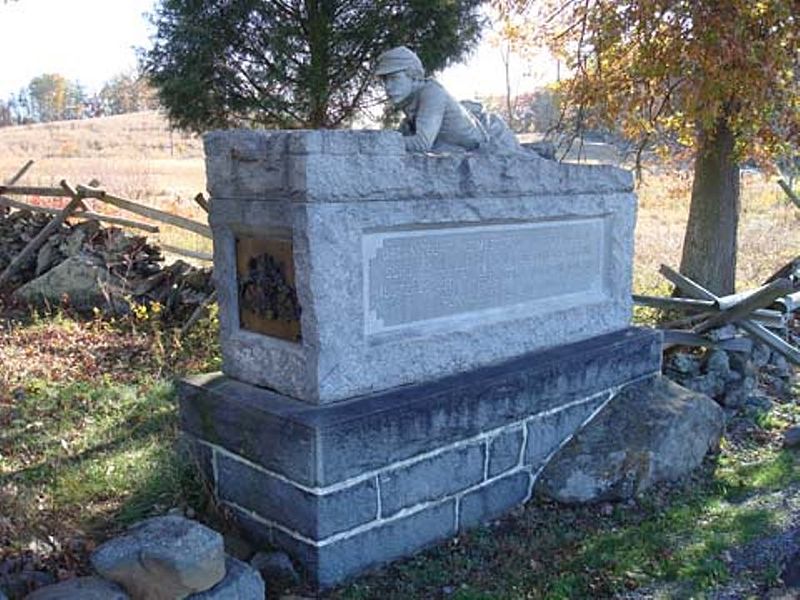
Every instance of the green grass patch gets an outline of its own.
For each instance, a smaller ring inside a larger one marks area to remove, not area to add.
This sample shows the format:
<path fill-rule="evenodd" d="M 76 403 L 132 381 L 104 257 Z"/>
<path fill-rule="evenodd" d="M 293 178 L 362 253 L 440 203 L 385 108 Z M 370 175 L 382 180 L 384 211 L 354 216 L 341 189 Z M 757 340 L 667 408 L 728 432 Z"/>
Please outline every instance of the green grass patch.
<path fill-rule="evenodd" d="M 84 382 L 56 385 L 40 381 L 32 382 L 16 405 L 17 415 L 1 438 L 0 484 L 32 492 L 39 497 L 40 516 L 45 519 L 59 515 L 78 528 L 125 525 L 159 510 L 197 500 L 202 493 L 201 486 L 195 484 L 191 470 L 177 456 L 173 448 L 177 432 L 174 386 L 166 380 L 152 380 L 134 384 L 119 384 L 106 379 L 92 384 Z"/>
<path fill-rule="evenodd" d="M 207 498 L 192 465 L 177 453 L 177 402 L 173 377 L 180 373 L 214 369 L 220 360 L 213 331 L 215 315 L 198 324 L 197 328 L 179 340 L 169 330 L 151 322 L 145 334 L 130 329 L 142 324 L 81 322 L 59 313 L 48 321 L 35 314 L 29 322 L 15 325 L 19 346 L 41 354 L 25 359 L 8 343 L 0 352 L 15 360 L 16 385 L 0 389 L 0 505 L 12 531 L 0 531 L 13 547 L 23 548 L 27 542 L 45 531 L 57 539 L 69 538 L 74 532 L 112 531 L 150 515 L 159 514 L 174 506 L 201 508 Z M 90 345 L 93 356 L 101 356 L 113 372 L 88 377 L 70 349 L 62 356 L 49 354 L 52 339 L 61 344 Z M 127 363 L 131 366 L 117 374 L 117 367 Z M 125 353 L 136 352 L 135 364 Z"/>

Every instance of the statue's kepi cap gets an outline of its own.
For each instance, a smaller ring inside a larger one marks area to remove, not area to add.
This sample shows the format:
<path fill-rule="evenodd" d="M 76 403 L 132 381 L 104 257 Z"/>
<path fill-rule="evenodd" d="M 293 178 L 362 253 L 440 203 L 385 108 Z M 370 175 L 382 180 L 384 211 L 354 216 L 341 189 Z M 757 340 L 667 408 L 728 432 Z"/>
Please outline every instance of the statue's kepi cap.
<path fill-rule="evenodd" d="M 376 75 L 385 75 L 411 68 L 416 69 L 424 73 L 424 68 L 421 61 L 416 54 L 405 46 L 400 46 L 386 51 L 379 56 L 376 69 Z"/>

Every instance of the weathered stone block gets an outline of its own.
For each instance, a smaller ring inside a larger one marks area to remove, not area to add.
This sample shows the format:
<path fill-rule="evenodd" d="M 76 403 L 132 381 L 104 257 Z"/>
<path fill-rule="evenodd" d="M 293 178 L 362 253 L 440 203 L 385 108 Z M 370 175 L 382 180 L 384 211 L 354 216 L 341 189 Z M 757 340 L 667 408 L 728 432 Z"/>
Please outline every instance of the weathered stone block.
<path fill-rule="evenodd" d="M 261 132 L 214 132 L 206 136 L 207 174 L 213 202 L 210 220 L 215 240 L 215 274 L 219 296 L 223 371 L 230 376 L 318 405 L 408 384 L 428 381 L 499 362 L 534 351 L 625 328 L 630 317 L 630 273 L 635 205 L 630 174 L 614 168 L 561 165 L 525 151 L 511 157 L 482 154 L 436 156 L 406 154 L 396 132 L 331 131 Z M 300 309 L 300 339 L 289 341 L 242 324 L 239 292 L 242 275 L 237 269 L 237 241 L 243 237 L 291 242 L 291 256 L 279 261 L 279 270 L 290 273 Z"/>
<path fill-rule="evenodd" d="M 381 517 L 389 517 L 402 509 L 424 502 L 432 501 L 448 496 L 477 484 L 484 479 L 485 455 L 485 445 L 481 442 L 475 444 L 443 452 L 409 465 L 396 468 L 383 473 L 379 477 L 381 493 Z"/>
<path fill-rule="evenodd" d="M 559 411 L 537 417 L 528 422 L 527 446 L 525 453 L 525 463 L 537 467 L 555 450 L 563 443 L 566 438 L 574 433 L 582 423 L 611 396 L 604 394 L 589 400 Z"/>
<path fill-rule="evenodd" d="M 324 588 L 334 585 L 361 571 L 405 556 L 456 534 L 455 501 L 449 500 L 402 517 L 383 522 L 371 528 L 357 532 L 350 536 L 317 546 L 296 539 L 277 530 L 272 533 L 276 544 L 285 548 L 304 564 L 309 578 L 317 585 Z"/>
<path fill-rule="evenodd" d="M 275 522 L 302 535 L 315 539 L 323 539 L 375 519 L 378 513 L 378 498 L 375 480 L 370 479 L 339 490 L 321 494 L 317 494 L 301 489 L 297 486 L 253 468 L 238 460 L 225 456 L 217 456 L 217 463 L 219 495 L 221 499 L 255 512 L 264 518 Z"/>
<path fill-rule="evenodd" d="M 507 476 L 495 480 L 465 494 L 460 500 L 459 517 L 459 529 L 466 529 L 497 517 L 527 500 L 530 494 L 532 482 L 532 474 L 528 471 L 518 471 Z"/>
<path fill-rule="evenodd" d="M 524 438 L 523 428 L 519 427 L 501 432 L 489 440 L 488 477 L 494 477 L 516 466 L 520 463 L 521 454 Z"/>
<path fill-rule="evenodd" d="M 222 580 L 225 574 L 225 559 L 222 535 L 196 522 L 180 517 L 165 516 L 145 520 L 129 529 L 125 535 L 112 539 L 97 548 L 91 557 L 91 563 L 98 574 L 123 586 L 131 596 L 158 600 L 177 600 L 195 592 L 207 590 Z"/>
<path fill-rule="evenodd" d="M 654 331 L 630 329 L 550 350 L 537 352 L 507 362 L 425 384 L 405 387 L 328 406 L 316 407 L 273 392 L 236 381 L 218 374 L 190 378 L 181 383 L 180 408 L 182 429 L 308 487 L 326 486 L 440 448 L 592 395 L 660 370 L 660 334 Z"/>

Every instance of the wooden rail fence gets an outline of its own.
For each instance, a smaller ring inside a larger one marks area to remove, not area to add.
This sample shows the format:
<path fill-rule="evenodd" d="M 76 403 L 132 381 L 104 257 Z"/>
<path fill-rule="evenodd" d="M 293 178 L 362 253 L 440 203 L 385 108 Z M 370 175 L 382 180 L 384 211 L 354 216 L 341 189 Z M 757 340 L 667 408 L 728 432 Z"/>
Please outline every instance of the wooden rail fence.
<path fill-rule="evenodd" d="M 6 283 L 21 264 L 44 244 L 53 232 L 69 218 L 76 218 L 99 221 L 141 230 L 151 233 L 159 233 L 159 226 L 124 218 L 91 212 L 83 201 L 92 198 L 120 209 L 148 219 L 173 226 L 193 233 L 208 239 L 213 239 L 209 225 L 149 207 L 90 185 L 78 185 L 74 188 L 65 180 L 61 180 L 59 187 L 19 186 L 15 185 L 28 171 L 35 161 L 30 160 L 5 184 L 0 186 L 0 207 L 36 212 L 55 216 L 14 258 L 0 275 L 0 286 Z M 43 207 L 12 198 L 10 196 L 33 196 L 70 199 L 64 208 Z M 214 259 L 210 254 L 165 244 L 158 244 L 165 250 L 175 254 L 209 262 Z M 193 199 L 207 214 L 209 205 L 201 193 Z"/>

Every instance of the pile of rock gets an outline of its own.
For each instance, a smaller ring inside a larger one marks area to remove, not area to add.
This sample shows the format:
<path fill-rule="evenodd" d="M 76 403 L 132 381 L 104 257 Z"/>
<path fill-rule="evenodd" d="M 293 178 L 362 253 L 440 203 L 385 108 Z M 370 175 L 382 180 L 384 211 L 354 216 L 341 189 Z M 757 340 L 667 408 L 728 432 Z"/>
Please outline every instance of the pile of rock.
<path fill-rule="evenodd" d="M 65 301 L 74 309 L 85 311 L 96 307 L 116 313 L 126 312 L 132 301 L 139 304 L 157 302 L 162 306 L 164 315 L 180 318 L 189 313 L 212 292 L 211 270 L 196 268 L 180 260 L 164 267 L 164 258 L 159 247 L 148 242 L 147 237 L 133 235 L 119 228 L 102 226 L 96 221 L 85 221 L 73 225 L 65 224 L 58 228 L 36 252 L 16 270 L 3 292 L 13 291 L 13 297 L 23 303 L 58 305 Z M 32 238 L 51 220 L 51 216 L 20 210 L 0 217 L 0 273 L 16 257 Z"/>
<path fill-rule="evenodd" d="M 259 573 L 250 565 L 225 554 L 222 535 L 194 521 L 178 516 L 164 516 L 146 520 L 134 526 L 123 535 L 104 543 L 92 554 L 91 563 L 97 575 L 77 578 L 41 588 L 27 596 L 27 600 L 146 600 L 263 600 L 265 596 L 265 585 Z"/>
<path fill-rule="evenodd" d="M 726 409 L 736 410 L 747 408 L 758 410 L 768 410 L 771 405 L 770 397 L 781 398 L 788 394 L 792 368 L 782 355 L 759 343 L 754 343 L 748 351 L 728 351 L 718 348 L 710 349 L 700 353 L 681 351 L 670 354 L 665 362 L 664 375 L 683 386 L 711 397 Z M 717 332 L 717 335 L 725 335 L 732 332 Z M 732 325 L 725 329 L 736 330 Z"/>

